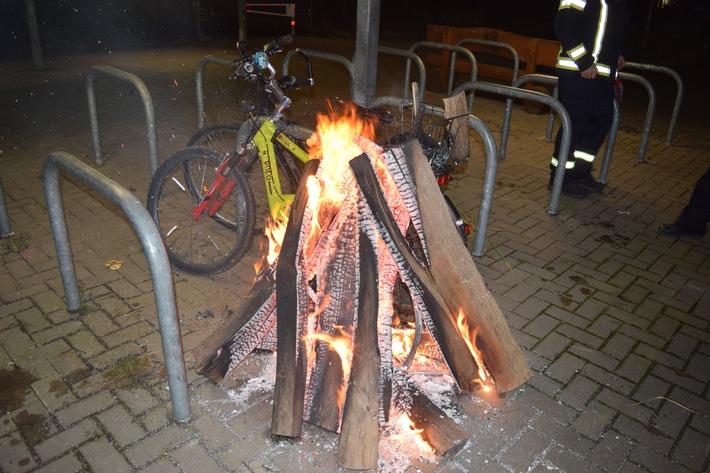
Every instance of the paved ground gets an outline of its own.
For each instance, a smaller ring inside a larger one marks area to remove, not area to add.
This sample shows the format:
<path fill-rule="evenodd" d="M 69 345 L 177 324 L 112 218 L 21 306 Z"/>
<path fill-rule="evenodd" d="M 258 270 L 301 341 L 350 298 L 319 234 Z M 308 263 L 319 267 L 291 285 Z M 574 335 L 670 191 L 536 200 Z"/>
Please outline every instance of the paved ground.
<path fill-rule="evenodd" d="M 83 305 L 79 313 L 68 314 L 47 215 L 41 173 L 44 158 L 53 151 L 65 150 L 91 166 L 93 162 L 85 88 L 89 66 L 104 63 L 136 74 L 145 81 L 154 99 L 161 159 L 181 147 L 197 126 L 194 81 L 195 64 L 207 54 L 232 57 L 231 49 L 212 47 L 90 55 L 46 60 L 46 71 L 33 71 L 30 63 L 1 63 L 0 176 L 15 237 L 1 241 L 0 287 L 0 472 L 140 471 L 145 472 L 245 472 L 337 471 L 337 436 L 309 426 L 301 440 L 281 440 L 270 437 L 272 354 L 253 355 L 223 387 L 194 374 L 190 352 L 229 311 L 239 306 L 251 284 L 258 247 L 236 268 L 213 278 L 173 273 L 188 370 L 193 418 L 183 425 L 172 420 L 151 281 L 142 249 L 128 222 L 112 204 L 68 178 L 61 181 Z M 703 472 L 710 466 L 710 295 L 710 240 L 659 237 L 658 224 L 671 221 L 680 211 L 710 158 L 707 122 L 682 116 L 672 147 L 664 143 L 671 108 L 659 106 L 644 164 L 637 162 L 644 107 L 625 107 L 607 187 L 602 196 L 576 201 L 563 198 L 558 216 L 548 215 L 547 165 L 552 145 L 544 139 L 547 118 L 516 107 L 506 159 L 499 164 L 485 255 L 474 260 L 501 306 L 535 376 L 495 406 L 467 395 L 441 398 L 471 435 L 466 447 L 451 457 L 401 453 L 394 438 L 383 439 L 381 470 L 415 472 Z M 97 87 L 105 163 L 99 170 L 144 201 L 149 175 L 143 111 L 136 93 L 110 79 L 100 79 Z M 467 214 L 476 217 L 485 162 L 480 144 L 449 186 L 450 195 Z M 295 97 L 293 116 L 308 123 L 314 109 L 323 109 L 323 96 L 347 96 L 347 83 L 338 79 L 339 67 L 319 65 L 321 79 L 313 91 Z M 234 117 L 235 102 L 228 83 L 218 81 L 219 67 L 213 67 L 206 80 L 206 119 L 211 124 Z M 499 138 L 502 102 L 478 96 L 475 111 Z M 353 45 L 324 40 L 302 43 L 309 48 L 351 54 Z M 378 94 L 398 93 L 401 84 L 381 79 Z M 105 266 L 110 259 L 124 262 L 116 271 Z M 701 99 L 690 94 L 687 104 Z"/>

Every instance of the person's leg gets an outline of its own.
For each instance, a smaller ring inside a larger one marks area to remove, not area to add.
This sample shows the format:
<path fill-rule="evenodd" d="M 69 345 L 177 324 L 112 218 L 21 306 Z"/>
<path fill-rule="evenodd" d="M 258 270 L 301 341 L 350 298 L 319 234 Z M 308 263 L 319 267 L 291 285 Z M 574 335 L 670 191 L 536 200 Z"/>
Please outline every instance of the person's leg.
<path fill-rule="evenodd" d="M 613 103 L 615 99 L 613 82 L 597 79 L 592 82 L 588 95 L 588 101 L 587 105 L 590 116 L 589 122 L 582 135 L 576 149 L 577 172 L 579 176 L 580 184 L 592 192 L 599 192 L 603 189 L 604 185 L 593 178 L 591 173 L 594 160 L 606 138 L 613 120 L 614 107 Z"/>
<path fill-rule="evenodd" d="M 565 108 L 569 116 L 571 125 L 569 153 L 567 157 L 563 187 L 563 194 L 577 198 L 582 198 L 588 196 L 589 192 L 579 187 L 575 181 L 580 177 L 577 167 L 579 162 L 575 151 L 590 121 L 590 115 L 587 100 L 587 94 L 588 80 L 575 76 L 561 75 L 558 80 L 558 96 L 561 103 Z M 562 135 L 561 126 L 557 134 L 550 169 L 551 173 L 548 188 L 552 187 L 554 180 L 561 149 Z"/>
<path fill-rule="evenodd" d="M 697 182 L 694 188 L 688 203 L 674 223 L 661 225 L 661 233 L 672 236 L 686 234 L 694 236 L 701 236 L 705 234 L 707 230 L 707 225 L 710 220 L 710 167 L 705 173 Z"/>

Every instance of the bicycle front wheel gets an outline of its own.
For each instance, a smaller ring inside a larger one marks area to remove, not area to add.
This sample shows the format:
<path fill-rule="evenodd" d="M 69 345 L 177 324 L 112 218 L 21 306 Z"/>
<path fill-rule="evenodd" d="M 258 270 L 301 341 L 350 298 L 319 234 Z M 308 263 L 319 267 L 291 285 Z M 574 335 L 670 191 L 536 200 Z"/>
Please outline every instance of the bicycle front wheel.
<path fill-rule="evenodd" d="M 206 212 L 196 216 L 194 210 L 214 182 L 223 157 L 209 149 L 193 147 L 180 150 L 167 159 L 156 171 L 149 187 L 147 208 L 158 228 L 173 266 L 181 270 L 195 274 L 210 274 L 224 271 L 238 262 L 250 248 L 254 232 L 254 201 L 250 187 L 242 172 L 237 169 L 232 170 L 227 179 L 233 180 L 234 187 L 213 215 L 209 216 Z"/>
<path fill-rule="evenodd" d="M 220 154 L 223 158 L 234 152 L 241 143 L 250 142 L 259 125 L 254 122 L 246 122 L 236 122 L 219 124 L 203 128 L 193 135 L 188 142 L 188 146 L 197 146 L 210 149 Z M 284 194 L 294 194 L 301 176 L 300 162 L 287 150 L 275 142 L 274 149 L 279 179 L 280 192 Z M 263 171 L 258 159 L 248 165 L 247 169 L 241 168 L 251 186 L 255 204 L 255 218 L 259 225 L 263 224 L 271 214 L 267 197 Z M 304 142 L 296 141 L 301 148 L 307 149 Z"/>

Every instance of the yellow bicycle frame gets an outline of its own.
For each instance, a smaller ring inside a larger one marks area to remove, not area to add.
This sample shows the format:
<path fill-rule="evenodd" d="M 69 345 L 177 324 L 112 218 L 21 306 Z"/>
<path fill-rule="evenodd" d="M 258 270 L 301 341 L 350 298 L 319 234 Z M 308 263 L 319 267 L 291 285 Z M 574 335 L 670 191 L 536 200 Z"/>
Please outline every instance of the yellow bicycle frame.
<path fill-rule="evenodd" d="M 304 163 L 309 160 L 308 152 L 304 150 L 282 132 L 277 133 L 276 126 L 269 120 L 265 119 L 251 141 L 256 146 L 263 173 L 264 181 L 271 217 L 278 220 L 283 220 L 287 219 L 290 206 L 295 198 L 295 194 L 284 194 L 281 188 L 278 171 L 277 162 L 273 141 L 274 139 L 299 160 Z"/>

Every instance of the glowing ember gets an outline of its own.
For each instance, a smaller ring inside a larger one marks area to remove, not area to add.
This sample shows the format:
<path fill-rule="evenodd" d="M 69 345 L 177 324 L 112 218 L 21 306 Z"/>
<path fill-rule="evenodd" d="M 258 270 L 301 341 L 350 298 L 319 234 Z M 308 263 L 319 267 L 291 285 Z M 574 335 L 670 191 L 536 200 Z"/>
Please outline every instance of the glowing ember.
<path fill-rule="evenodd" d="M 409 416 L 405 413 L 400 413 L 392 422 L 392 429 L 393 433 L 389 438 L 394 441 L 407 445 L 408 450 L 414 453 L 421 455 L 431 454 L 435 451 L 423 437 L 423 429 L 417 429 Z"/>
<path fill-rule="evenodd" d="M 331 335 L 323 333 L 311 333 L 305 336 L 307 342 L 312 345 L 311 352 L 313 352 L 315 342 L 320 341 L 326 343 L 329 349 L 337 353 L 341 361 L 343 379 L 347 381 L 350 377 L 351 363 L 350 365 L 352 350 L 352 336 L 348 333 L 340 326 L 334 326 L 338 333 L 335 335 Z M 342 405 L 345 397 L 346 382 L 340 386 L 338 394 L 338 405 Z M 312 355 L 311 359 L 316 358 Z"/>
<path fill-rule="evenodd" d="M 491 384 L 494 382 L 490 377 L 483 363 L 482 354 L 475 344 L 478 329 L 474 330 L 473 335 L 470 332 L 467 321 L 462 311 L 459 311 L 457 322 L 459 331 L 472 354 L 478 366 L 478 372 L 482 388 L 487 392 L 492 390 Z"/>

